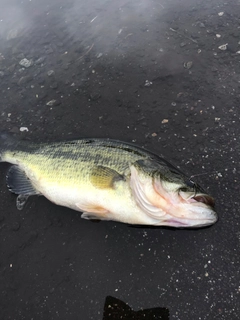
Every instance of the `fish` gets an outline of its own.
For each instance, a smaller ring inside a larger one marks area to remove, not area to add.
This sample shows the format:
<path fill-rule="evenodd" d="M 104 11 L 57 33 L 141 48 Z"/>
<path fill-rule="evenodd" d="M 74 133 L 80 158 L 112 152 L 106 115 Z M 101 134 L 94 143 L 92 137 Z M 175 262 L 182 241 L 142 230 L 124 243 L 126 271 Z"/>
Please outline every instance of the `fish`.
<path fill-rule="evenodd" d="M 18 195 L 17 200 L 17 208 L 21 210 L 30 195 L 43 195 L 52 202 L 58 205 L 82 212 L 81 218 L 92 220 L 113 220 L 131 225 L 164 226 L 179 228 L 193 228 L 202 227 L 214 224 L 218 219 L 217 214 L 214 210 L 214 199 L 203 190 L 200 186 L 162 157 L 145 149 L 132 144 L 110 139 L 92 138 L 83 138 L 75 140 L 44 143 L 40 143 L 17 139 L 12 135 L 5 133 L 0 133 L 0 162 L 7 162 L 11 164 L 6 176 L 6 182 L 10 191 Z"/>

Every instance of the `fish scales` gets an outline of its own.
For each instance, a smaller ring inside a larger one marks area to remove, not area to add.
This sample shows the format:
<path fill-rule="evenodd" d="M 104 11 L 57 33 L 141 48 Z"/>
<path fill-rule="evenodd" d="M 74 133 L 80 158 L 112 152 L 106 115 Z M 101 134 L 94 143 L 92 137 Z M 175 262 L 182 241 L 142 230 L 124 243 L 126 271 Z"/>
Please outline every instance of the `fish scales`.
<path fill-rule="evenodd" d="M 20 167 L 24 169 L 28 175 L 33 177 L 33 183 L 36 187 L 35 181 L 44 180 L 48 183 L 66 186 L 78 185 L 79 192 L 81 190 L 81 186 L 85 186 L 90 183 L 90 178 L 91 170 L 94 166 L 99 165 L 105 166 L 117 171 L 118 173 L 123 174 L 125 170 L 129 167 L 129 164 L 147 157 L 144 152 L 141 153 L 137 151 L 132 152 L 130 148 L 124 148 L 124 149 L 113 142 L 108 142 L 102 143 L 101 140 L 92 140 L 93 142 L 89 143 L 89 140 L 80 140 L 73 143 L 60 143 L 44 144 L 37 148 L 32 145 L 31 150 L 35 150 L 31 153 L 24 151 L 24 145 L 19 145 L 20 151 L 10 151 L 5 154 L 4 159 L 7 161 L 14 163 L 20 163 Z"/>
<path fill-rule="evenodd" d="M 27 151 L 25 155 L 24 151 L 18 153 L 17 155 L 14 151 L 14 157 L 26 158 L 29 157 L 32 159 L 35 155 L 39 161 L 41 157 L 48 161 L 54 160 L 56 162 L 63 160 L 70 163 L 74 166 L 79 167 L 79 164 L 88 163 L 88 165 L 102 165 L 109 166 L 114 169 L 117 169 L 121 171 L 125 170 L 129 163 L 142 159 L 149 157 L 149 155 L 144 152 L 141 153 L 136 151 L 132 152 L 131 150 L 126 148 L 124 149 L 117 145 L 112 142 L 101 144 L 101 140 L 99 141 L 100 145 L 98 145 L 97 139 L 93 144 L 85 143 L 89 140 L 80 140 L 70 144 L 69 143 L 63 144 L 59 143 L 47 145 L 43 145 L 33 153 L 30 156 Z"/>

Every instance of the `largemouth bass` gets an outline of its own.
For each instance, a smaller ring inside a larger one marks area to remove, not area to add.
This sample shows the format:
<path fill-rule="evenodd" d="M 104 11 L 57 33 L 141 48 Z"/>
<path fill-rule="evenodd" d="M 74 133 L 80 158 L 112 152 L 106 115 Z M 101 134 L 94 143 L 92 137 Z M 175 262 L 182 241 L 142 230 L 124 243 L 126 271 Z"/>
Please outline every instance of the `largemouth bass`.
<path fill-rule="evenodd" d="M 203 189 L 184 174 L 161 157 L 134 145 L 118 141 L 99 139 L 83 139 L 71 141 L 51 143 L 33 143 L 26 141 L 19 141 L 6 134 L 0 134 L 0 161 L 13 164 L 7 174 L 7 183 L 9 190 L 18 195 L 17 205 L 20 210 L 29 195 L 43 195 L 56 204 L 83 212 L 82 218 L 89 219 L 112 220 L 130 224 L 179 227 L 200 227 L 210 225 L 217 221 L 217 215 L 213 209 L 214 201 Z"/>

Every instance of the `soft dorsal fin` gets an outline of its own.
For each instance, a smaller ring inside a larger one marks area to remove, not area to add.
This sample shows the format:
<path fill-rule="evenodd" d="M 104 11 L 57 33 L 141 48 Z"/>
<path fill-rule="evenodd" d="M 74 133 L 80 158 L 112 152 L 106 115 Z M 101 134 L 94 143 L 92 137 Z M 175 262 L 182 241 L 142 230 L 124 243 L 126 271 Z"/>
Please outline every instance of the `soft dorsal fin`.
<path fill-rule="evenodd" d="M 113 188 L 113 185 L 115 181 L 122 180 L 124 179 L 124 177 L 116 171 L 108 167 L 102 166 L 96 166 L 92 169 L 91 173 L 90 178 L 91 183 L 96 187 L 100 189 L 111 188 Z"/>
<path fill-rule="evenodd" d="M 21 195 L 35 195 L 40 193 L 34 188 L 34 187 L 24 171 L 20 169 L 18 165 L 12 165 L 8 171 L 6 178 L 7 185 L 10 191 L 16 194 Z"/>

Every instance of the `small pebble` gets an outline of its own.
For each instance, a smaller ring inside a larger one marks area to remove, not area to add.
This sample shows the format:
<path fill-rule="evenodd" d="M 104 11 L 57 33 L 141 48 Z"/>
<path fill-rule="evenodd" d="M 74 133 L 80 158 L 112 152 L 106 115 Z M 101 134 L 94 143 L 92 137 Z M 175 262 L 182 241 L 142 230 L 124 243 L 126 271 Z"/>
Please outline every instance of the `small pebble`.
<path fill-rule="evenodd" d="M 218 47 L 218 49 L 219 49 L 223 51 L 225 51 L 227 48 L 228 44 L 226 44 L 228 43 L 224 44 Z"/>
<path fill-rule="evenodd" d="M 191 61 L 186 62 L 184 64 L 184 68 L 189 69 L 191 69 L 193 65 L 193 62 Z"/>
<path fill-rule="evenodd" d="M 20 131 L 22 132 L 27 131 L 28 132 L 29 131 L 27 127 L 20 127 Z"/>
<path fill-rule="evenodd" d="M 168 123 L 170 121 L 167 119 L 163 119 L 162 122 L 162 124 Z"/>
<path fill-rule="evenodd" d="M 48 76 L 50 77 L 54 75 L 54 70 L 49 70 L 47 73 Z"/>
<path fill-rule="evenodd" d="M 152 82 L 148 80 L 146 80 L 144 86 L 148 87 L 152 85 Z"/>
<path fill-rule="evenodd" d="M 32 60 L 29 60 L 25 58 L 23 59 L 19 62 L 20 65 L 26 68 L 30 68 L 28 67 L 32 66 L 33 62 Z"/>
<path fill-rule="evenodd" d="M 56 99 L 55 101 L 54 99 L 46 103 L 47 106 L 52 106 L 56 103 Z"/>

